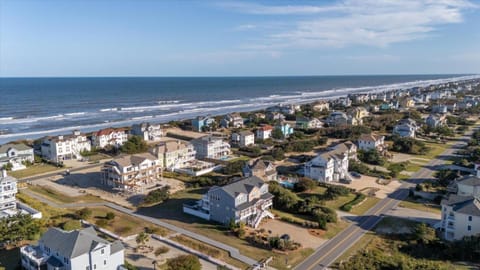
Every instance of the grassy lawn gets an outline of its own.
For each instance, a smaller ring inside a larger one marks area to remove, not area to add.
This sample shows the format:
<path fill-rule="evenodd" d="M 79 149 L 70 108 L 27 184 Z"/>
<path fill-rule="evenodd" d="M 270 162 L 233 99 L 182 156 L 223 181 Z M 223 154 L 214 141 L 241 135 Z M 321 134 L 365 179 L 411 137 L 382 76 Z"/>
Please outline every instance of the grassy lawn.
<path fill-rule="evenodd" d="M 441 209 L 440 206 L 427 204 L 419 202 L 417 202 L 414 200 L 410 198 L 408 198 L 403 201 L 400 202 L 399 206 L 401 207 L 419 210 L 422 211 L 430 212 L 435 213 L 441 213 Z"/>
<path fill-rule="evenodd" d="M 231 163 L 233 162 L 242 161 L 248 161 L 252 158 L 245 156 L 240 156 L 238 157 L 227 161 Z"/>
<path fill-rule="evenodd" d="M 179 235 L 171 238 L 173 240 L 179 243 L 208 255 L 221 260 L 233 266 L 237 267 L 241 269 L 245 269 L 249 266 L 242 262 L 235 259 L 231 258 L 227 251 L 211 246 L 202 242 L 183 235 Z"/>
<path fill-rule="evenodd" d="M 351 209 L 350 213 L 358 215 L 362 215 L 371 208 L 379 202 L 380 200 L 379 198 L 371 196 L 367 196 L 366 200 L 361 203 L 361 204 L 353 206 L 352 211 Z"/>
<path fill-rule="evenodd" d="M 39 164 L 35 164 L 26 168 L 27 169 L 17 171 L 9 172 L 9 176 L 10 175 L 18 179 L 24 178 L 36 175 L 59 170 L 65 170 L 65 168 L 60 168 L 49 164 L 41 163 Z"/>
<path fill-rule="evenodd" d="M 324 238 L 329 239 L 333 238 L 335 236 L 346 228 L 348 227 L 349 223 L 339 218 L 338 219 L 337 223 L 328 223 L 327 226 L 327 230 L 324 235 Z"/>
<path fill-rule="evenodd" d="M 306 249 L 301 249 L 291 252 L 287 254 L 275 254 L 273 255 L 273 259 L 269 266 L 276 268 L 274 269 L 285 270 L 293 268 L 291 267 L 301 262 L 309 256 L 314 252 L 314 250 L 310 248 L 304 248 Z"/>
<path fill-rule="evenodd" d="M 405 169 L 405 171 L 414 172 L 416 172 L 420 170 L 423 166 L 422 164 L 418 164 L 410 162 L 409 162 Z"/>
<path fill-rule="evenodd" d="M 108 155 L 101 153 L 97 153 L 93 155 L 87 157 L 89 162 L 91 162 L 92 163 L 97 162 L 104 159 L 111 159 L 112 157 Z"/>
<path fill-rule="evenodd" d="M 376 236 L 374 232 L 367 232 L 357 242 L 348 249 L 338 258 L 337 259 L 333 265 L 334 266 L 343 261 L 348 260 L 349 257 L 360 251 L 365 249 Z"/>
<path fill-rule="evenodd" d="M 43 219 L 48 220 L 53 224 L 57 224 L 62 223 L 68 220 L 71 220 L 72 218 L 68 216 L 69 211 L 65 210 L 67 209 L 54 208 L 44 203 L 32 198 L 25 194 L 20 191 L 16 196 L 20 201 L 25 203 L 31 207 L 42 212 Z"/>
<path fill-rule="evenodd" d="M 11 249 L 0 249 L 0 270 L 5 270 L 16 269 L 20 267 L 20 248 L 13 248 Z"/>
<path fill-rule="evenodd" d="M 426 146 L 430 148 L 430 150 L 428 153 L 424 155 L 419 155 L 415 157 L 428 159 L 433 159 L 441 154 L 447 149 L 451 146 L 447 144 L 443 144 L 427 142 L 426 145 Z"/>
<path fill-rule="evenodd" d="M 340 207 L 345 204 L 355 199 L 356 195 L 351 193 L 349 195 L 345 196 L 341 196 L 334 200 L 331 200 L 325 201 L 325 206 L 336 210 L 340 210 Z"/>
<path fill-rule="evenodd" d="M 106 225 L 100 225 L 100 227 L 104 228 L 121 236 L 127 236 L 140 233 L 140 232 L 144 231 L 145 227 L 150 227 L 155 228 L 158 230 L 157 234 L 162 235 L 166 235 L 171 232 L 165 228 L 146 222 L 142 220 L 123 213 L 107 207 L 97 207 L 93 208 L 88 208 L 92 210 L 92 215 L 86 220 L 91 223 L 96 224 L 101 220 L 105 220 L 107 222 Z M 105 217 L 107 212 L 113 212 L 115 215 L 115 219 L 108 221 Z"/>
<path fill-rule="evenodd" d="M 53 188 L 44 186 L 39 186 L 29 185 L 28 188 L 29 190 L 38 194 L 48 199 L 58 203 L 79 203 L 96 202 L 100 202 L 103 200 L 99 197 L 95 196 L 87 194 L 88 195 L 84 195 L 72 197 L 64 194 L 58 191 Z"/>

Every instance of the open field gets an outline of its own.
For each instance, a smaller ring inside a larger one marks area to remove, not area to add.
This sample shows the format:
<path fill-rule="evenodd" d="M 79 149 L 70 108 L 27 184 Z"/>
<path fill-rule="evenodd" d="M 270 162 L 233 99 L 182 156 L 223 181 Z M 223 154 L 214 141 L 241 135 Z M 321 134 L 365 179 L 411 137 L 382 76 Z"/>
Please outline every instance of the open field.
<path fill-rule="evenodd" d="M 30 166 L 25 169 L 16 171 L 9 172 L 9 175 L 18 179 L 20 179 L 32 176 L 49 172 L 58 171 L 63 171 L 67 168 L 60 168 L 53 165 L 44 163 L 39 163 L 41 164 L 35 164 Z"/>
<path fill-rule="evenodd" d="M 74 196 L 76 197 L 66 195 L 62 193 L 51 187 L 43 186 L 29 185 L 28 188 L 30 190 L 41 196 L 53 201 L 60 203 L 77 203 L 96 202 L 100 202 L 103 200 L 100 198 L 92 195 L 88 195 Z"/>

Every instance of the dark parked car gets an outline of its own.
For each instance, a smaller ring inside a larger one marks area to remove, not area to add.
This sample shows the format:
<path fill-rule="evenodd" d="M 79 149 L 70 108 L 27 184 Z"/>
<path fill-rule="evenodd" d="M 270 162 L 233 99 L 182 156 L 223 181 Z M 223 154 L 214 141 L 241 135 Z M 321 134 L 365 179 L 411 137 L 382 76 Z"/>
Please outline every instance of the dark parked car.
<path fill-rule="evenodd" d="M 356 178 L 360 178 L 362 176 L 357 172 L 354 171 L 350 172 L 350 174 L 351 176 Z"/>

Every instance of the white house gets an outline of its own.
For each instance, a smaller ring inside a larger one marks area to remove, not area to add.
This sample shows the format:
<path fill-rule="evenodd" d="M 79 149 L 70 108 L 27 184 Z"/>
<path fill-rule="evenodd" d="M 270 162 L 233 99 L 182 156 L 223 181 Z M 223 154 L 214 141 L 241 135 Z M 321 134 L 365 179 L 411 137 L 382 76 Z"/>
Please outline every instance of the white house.
<path fill-rule="evenodd" d="M 366 151 L 375 149 L 380 152 L 384 151 L 386 148 L 385 141 L 384 143 L 385 136 L 379 135 L 377 135 L 372 133 L 370 134 L 363 134 L 359 137 L 358 142 L 358 149 Z"/>
<path fill-rule="evenodd" d="M 265 140 L 271 138 L 272 136 L 273 127 L 269 125 L 264 125 L 260 127 L 256 130 L 256 138 L 258 139 Z"/>
<path fill-rule="evenodd" d="M 322 100 L 323 101 L 318 101 L 316 102 L 312 105 L 312 109 L 315 111 L 324 111 L 324 110 L 328 111 L 329 109 L 329 105 L 328 101 Z"/>
<path fill-rule="evenodd" d="M 401 119 L 394 128 L 393 130 L 393 134 L 401 137 L 405 137 L 414 138 L 416 134 L 416 132 L 419 128 L 414 120 L 410 119 Z"/>
<path fill-rule="evenodd" d="M 207 158 L 212 159 L 219 159 L 228 156 L 231 152 L 229 143 L 224 141 L 222 138 L 216 137 L 209 135 L 207 135 L 202 137 L 195 139 L 191 141 L 195 149 L 196 153 L 196 157 L 199 159 Z"/>
<path fill-rule="evenodd" d="M 4 211 L 8 209 L 16 209 L 16 195 L 18 191 L 17 188 L 17 179 L 7 175 L 7 171 L 2 169 L 0 177 L 0 211 Z"/>
<path fill-rule="evenodd" d="M 141 137 L 146 141 L 156 141 L 160 140 L 163 135 L 163 132 L 160 124 L 140 123 L 142 124 L 136 124 L 132 126 L 131 133 L 132 135 L 136 135 Z"/>
<path fill-rule="evenodd" d="M 34 162 L 34 152 L 33 148 L 29 147 L 24 144 L 7 144 L 0 146 L 0 168 L 10 163 L 12 166 L 11 170 L 14 171 L 24 169 L 26 168 L 23 162 Z"/>
<path fill-rule="evenodd" d="M 42 213 L 30 207 L 25 204 L 21 203 L 16 200 L 16 195 L 18 191 L 17 186 L 17 179 L 8 175 L 6 170 L 1 170 L 0 179 L 0 219 L 5 217 L 14 216 L 18 214 L 28 214 L 32 216 L 32 218 L 38 219 L 42 218 Z"/>
<path fill-rule="evenodd" d="M 246 147 L 251 146 L 255 144 L 255 136 L 253 132 L 249 131 L 240 131 L 240 132 L 232 134 L 232 141 L 240 147 Z"/>
<path fill-rule="evenodd" d="M 84 229 L 72 231 L 66 231 L 56 228 L 50 228 L 42 236 L 38 242 L 38 245 L 30 245 L 24 246 L 20 249 L 21 257 L 21 264 L 23 269 L 32 270 L 46 269 L 53 270 L 123 270 L 124 258 L 124 248 L 122 244 L 119 240 L 111 243 L 99 237 L 92 226 Z"/>
<path fill-rule="evenodd" d="M 136 191 L 140 190 L 146 186 L 153 183 L 161 178 L 161 166 L 160 162 L 156 157 L 149 153 L 144 153 L 142 154 L 137 154 L 129 156 L 125 156 L 105 163 L 102 169 L 102 174 L 101 183 L 116 189 L 128 191 Z"/>
<path fill-rule="evenodd" d="M 322 153 L 317 156 L 310 161 L 305 164 L 304 168 L 304 172 L 305 176 L 320 182 L 337 182 L 343 179 L 351 180 L 350 176 L 348 172 L 349 160 L 352 154 L 349 154 L 349 148 L 346 144 L 341 143 L 330 150 Z"/>
<path fill-rule="evenodd" d="M 460 196 L 452 193 L 447 199 L 442 200 L 441 204 L 442 208 L 442 215 L 441 228 L 443 235 L 446 240 L 460 240 L 466 236 L 476 235 L 480 233 L 480 203 L 479 199 L 473 196 Z"/>
<path fill-rule="evenodd" d="M 171 140 L 169 141 L 161 142 L 154 147 L 152 152 L 157 158 L 160 162 L 161 167 L 168 170 L 172 171 L 186 167 L 190 163 L 196 159 L 196 152 L 193 145 L 188 142 L 184 142 L 176 140 Z"/>
<path fill-rule="evenodd" d="M 244 120 L 242 116 L 238 113 L 231 113 L 226 115 L 221 119 L 220 124 L 221 127 L 227 128 L 231 127 L 240 128 L 244 126 Z"/>
<path fill-rule="evenodd" d="M 92 135 L 92 142 L 95 147 L 99 148 L 103 148 L 109 145 L 113 146 L 114 147 L 119 147 L 125 143 L 128 139 L 128 135 L 125 129 L 120 128 L 114 129 L 116 128 L 106 128 L 108 129 L 104 129 L 100 130 Z"/>
<path fill-rule="evenodd" d="M 63 135 L 52 137 L 47 137 L 43 139 L 41 146 L 41 151 L 42 157 L 50 161 L 57 163 L 70 159 L 82 159 L 81 152 L 84 151 L 91 151 L 91 142 L 87 139 L 86 135 L 75 129 L 71 135 Z"/>

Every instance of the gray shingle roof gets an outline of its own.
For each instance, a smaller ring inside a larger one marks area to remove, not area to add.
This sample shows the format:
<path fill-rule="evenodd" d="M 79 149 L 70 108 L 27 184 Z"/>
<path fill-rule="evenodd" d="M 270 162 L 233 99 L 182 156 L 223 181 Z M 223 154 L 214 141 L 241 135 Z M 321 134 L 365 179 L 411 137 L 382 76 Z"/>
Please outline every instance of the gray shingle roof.
<path fill-rule="evenodd" d="M 10 148 L 14 148 L 20 151 L 24 151 L 27 150 L 32 149 L 32 148 L 24 144 L 20 143 L 21 144 L 5 144 L 0 146 L 0 153 L 4 153 L 8 151 Z"/>
<path fill-rule="evenodd" d="M 466 176 L 462 178 L 460 178 L 457 182 L 457 184 L 460 184 L 470 186 L 479 186 L 480 184 L 480 178 L 472 175 L 468 176 Z"/>
<path fill-rule="evenodd" d="M 93 227 L 88 227 L 88 228 L 68 232 L 57 228 L 50 228 L 42 237 L 39 242 L 50 248 L 52 251 L 56 251 L 64 257 L 71 259 L 89 252 L 99 244 L 104 244 L 109 245 L 110 243 L 102 238 L 98 237 Z M 118 251 L 124 249 L 115 242 L 111 245 Z"/>
<path fill-rule="evenodd" d="M 221 187 L 224 191 L 232 197 L 235 198 L 239 193 L 243 193 L 248 194 L 254 187 L 258 187 L 259 188 L 265 184 L 265 182 L 261 179 L 255 176 L 250 177 L 246 178 L 243 179 Z"/>
<path fill-rule="evenodd" d="M 476 216 L 480 216 L 480 204 L 479 200 L 472 196 L 461 196 L 453 194 L 452 194 L 446 199 L 442 200 L 441 204 L 444 205 L 452 206 L 453 211 L 464 214 L 469 215 Z"/>

